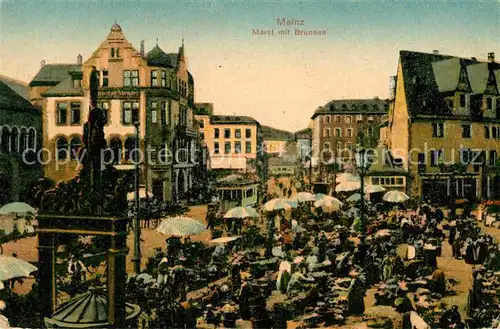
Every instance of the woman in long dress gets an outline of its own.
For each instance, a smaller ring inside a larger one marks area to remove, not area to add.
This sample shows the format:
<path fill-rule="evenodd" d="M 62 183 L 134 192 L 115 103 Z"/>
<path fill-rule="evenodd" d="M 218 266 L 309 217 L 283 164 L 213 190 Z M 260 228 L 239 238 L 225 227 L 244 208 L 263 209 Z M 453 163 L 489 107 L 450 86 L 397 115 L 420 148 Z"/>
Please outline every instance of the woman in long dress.
<path fill-rule="evenodd" d="M 365 290 L 362 282 L 359 278 L 353 278 L 351 282 L 350 286 L 348 290 L 348 313 L 350 314 L 359 315 L 363 314 L 365 310 L 364 302 Z"/>

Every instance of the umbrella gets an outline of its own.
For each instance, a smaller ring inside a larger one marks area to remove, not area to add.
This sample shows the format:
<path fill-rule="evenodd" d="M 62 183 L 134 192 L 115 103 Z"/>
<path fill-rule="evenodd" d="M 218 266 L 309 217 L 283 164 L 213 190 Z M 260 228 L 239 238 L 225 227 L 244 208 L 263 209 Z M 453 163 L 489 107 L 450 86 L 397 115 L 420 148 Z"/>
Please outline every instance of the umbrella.
<path fill-rule="evenodd" d="M 299 192 L 292 200 L 299 202 L 303 202 L 314 201 L 316 200 L 315 195 L 309 192 Z"/>
<path fill-rule="evenodd" d="M 387 190 L 383 187 L 379 185 L 368 185 L 364 187 L 364 192 L 368 194 L 382 192 L 386 191 Z"/>
<path fill-rule="evenodd" d="M 258 218 L 259 216 L 257 212 L 251 207 L 243 207 L 239 206 L 241 207 L 236 207 L 229 210 L 224 216 L 224 218 L 237 218 L 241 219 L 246 218 Z"/>
<path fill-rule="evenodd" d="M 15 214 L 25 214 L 30 213 L 34 214 L 35 213 L 35 209 L 29 205 L 23 202 L 13 202 L 8 204 L 7 204 L 0 208 L 0 214 L 2 215 Z"/>
<path fill-rule="evenodd" d="M 344 205 L 343 204 L 340 200 L 336 198 L 325 194 L 320 193 L 316 193 L 318 194 L 315 194 L 315 199 L 318 200 L 325 200 L 330 201 L 339 205 L 340 206 Z"/>
<path fill-rule="evenodd" d="M 240 238 L 240 236 L 233 236 L 229 237 L 222 237 L 214 239 L 209 241 L 209 244 L 223 244 L 231 242 L 236 240 Z"/>
<path fill-rule="evenodd" d="M 38 270 L 38 268 L 23 260 L 15 257 L 7 256 L 0 256 L 0 281 L 7 281 L 15 278 L 22 277 L 29 277 L 31 273 L 32 273 Z"/>
<path fill-rule="evenodd" d="M 360 181 L 360 177 L 356 175 L 349 173 L 340 173 L 336 178 L 336 183 L 340 183 L 348 181 Z"/>
<path fill-rule="evenodd" d="M 154 282 L 156 280 L 150 274 L 146 273 L 142 273 L 136 276 L 136 280 L 143 280 L 145 284 L 146 283 Z"/>
<path fill-rule="evenodd" d="M 360 189 L 361 188 L 361 184 L 360 181 L 344 181 L 337 185 L 335 189 L 336 192 L 348 192 Z"/>
<path fill-rule="evenodd" d="M 139 197 L 140 199 L 144 199 L 147 197 L 149 198 L 153 198 L 154 195 L 152 193 L 148 192 L 146 197 L 146 191 L 144 190 L 146 189 L 140 189 L 139 192 Z M 127 201 L 131 201 L 135 200 L 135 192 L 129 192 L 127 195 Z"/>
<path fill-rule="evenodd" d="M 361 194 L 357 193 L 354 194 L 352 194 L 349 198 L 348 197 L 346 201 L 349 202 L 356 202 L 361 200 Z"/>
<path fill-rule="evenodd" d="M 408 200 L 409 198 L 405 193 L 398 191 L 393 190 L 388 192 L 383 196 L 383 200 L 388 202 L 397 203 L 403 202 Z"/>
<path fill-rule="evenodd" d="M 159 233 L 167 235 L 186 236 L 202 233 L 205 229 L 204 225 L 194 219 L 186 217 L 179 216 L 177 217 L 173 217 L 167 218 L 161 221 L 156 230 Z"/>
<path fill-rule="evenodd" d="M 264 204 L 264 209 L 267 211 L 271 211 L 284 210 L 282 209 L 288 210 L 292 208 L 292 207 L 286 200 L 278 198 L 275 198 L 271 200 Z"/>
<path fill-rule="evenodd" d="M 317 208 L 321 207 L 324 212 L 333 212 L 338 211 L 340 210 L 340 206 L 336 203 L 328 200 L 327 199 L 323 199 L 321 200 L 315 201 L 314 206 Z"/>

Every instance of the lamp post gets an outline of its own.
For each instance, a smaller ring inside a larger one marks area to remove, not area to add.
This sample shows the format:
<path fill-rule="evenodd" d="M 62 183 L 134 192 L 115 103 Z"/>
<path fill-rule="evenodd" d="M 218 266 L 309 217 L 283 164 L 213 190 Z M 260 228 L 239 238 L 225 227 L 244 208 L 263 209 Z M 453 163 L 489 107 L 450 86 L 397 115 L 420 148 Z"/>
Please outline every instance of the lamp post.
<path fill-rule="evenodd" d="M 312 135 L 309 139 L 309 183 L 310 191 L 312 191 L 312 158 L 313 154 L 312 147 Z"/>
<path fill-rule="evenodd" d="M 136 274 L 140 273 L 141 258 L 140 247 L 140 206 L 139 183 L 139 126 L 139 121 L 134 121 L 136 139 L 135 140 L 135 157 L 134 161 L 135 165 L 135 205 L 136 211 L 135 216 L 133 220 L 134 242 L 133 256 L 132 261 L 134 264 L 134 270 Z"/>
<path fill-rule="evenodd" d="M 365 211 L 364 188 L 364 179 L 366 171 L 369 165 L 369 163 L 366 158 L 367 152 L 362 146 L 358 146 L 356 153 L 356 164 L 360 177 L 361 201 L 360 217 L 361 235 L 361 243 L 365 243 L 365 232 L 366 228 L 365 215 Z"/>

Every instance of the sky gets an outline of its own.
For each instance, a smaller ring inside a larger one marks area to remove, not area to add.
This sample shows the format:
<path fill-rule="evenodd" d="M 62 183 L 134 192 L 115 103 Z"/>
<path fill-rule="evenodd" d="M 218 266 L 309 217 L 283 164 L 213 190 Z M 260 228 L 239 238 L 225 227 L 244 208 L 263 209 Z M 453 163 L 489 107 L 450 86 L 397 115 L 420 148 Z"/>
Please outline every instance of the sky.
<path fill-rule="evenodd" d="M 106 37 L 115 21 L 121 26 L 126 38 L 139 50 L 141 40 L 145 40 L 146 52 L 157 44 L 167 52 L 176 52 L 184 36 L 189 69 L 195 80 L 195 102 L 213 102 L 215 114 L 250 115 L 262 124 L 292 131 L 306 128 L 315 109 L 333 99 L 386 98 L 389 94 L 389 77 L 396 74 L 399 50 L 409 50 L 427 52 L 438 50 L 443 54 L 486 59 L 488 52 L 495 52 L 500 59 L 500 0 L 474 1 L 276 1 L 257 2 L 253 1 L 112 1 L 70 0 L 42 1 L 0 0 L 0 74 L 28 82 L 37 74 L 42 59 L 49 63 L 74 63 L 79 53 L 85 61 Z M 304 21 L 302 26 L 280 26 L 276 21 L 284 19 Z M 295 29 L 306 31 L 325 31 L 325 35 L 295 35 Z M 253 35 L 253 29 L 274 30 L 274 35 Z M 290 29 L 290 35 L 278 35 L 278 30 Z"/>

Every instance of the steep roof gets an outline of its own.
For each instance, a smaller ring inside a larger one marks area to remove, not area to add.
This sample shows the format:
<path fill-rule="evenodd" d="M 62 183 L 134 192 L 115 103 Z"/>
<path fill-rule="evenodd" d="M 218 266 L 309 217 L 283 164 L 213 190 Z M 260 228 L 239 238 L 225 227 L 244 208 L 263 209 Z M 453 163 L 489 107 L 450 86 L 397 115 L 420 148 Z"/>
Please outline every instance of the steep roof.
<path fill-rule="evenodd" d="M 371 99 L 357 99 L 335 100 L 330 101 L 323 106 L 318 107 L 311 118 L 312 120 L 319 115 L 334 114 L 384 114 L 388 113 L 388 103 L 386 100 L 382 100 L 378 98 Z"/>
<path fill-rule="evenodd" d="M 210 123 L 213 124 L 258 124 L 258 123 L 254 118 L 247 116 L 239 116 L 217 115 L 212 115 L 210 118 Z"/>
<path fill-rule="evenodd" d="M 400 51 L 400 61 L 402 70 L 404 87 L 408 110 L 412 116 L 454 116 L 453 110 L 446 102 L 443 93 L 457 90 L 460 82 L 460 73 L 463 72 L 467 75 L 463 78 L 470 83 L 470 88 L 473 94 L 484 93 L 487 83 L 492 71 L 500 69 L 500 63 L 491 63 L 479 62 L 474 59 L 461 58 L 448 55 L 434 54 L 409 51 Z M 496 84 L 498 87 L 499 82 L 496 78 Z"/>
<path fill-rule="evenodd" d="M 295 132 L 295 138 L 298 139 L 311 139 L 312 135 L 312 131 L 310 128 L 306 128 Z"/>
<path fill-rule="evenodd" d="M 0 80 L 22 97 L 29 101 L 29 88 L 28 84 L 22 81 L 2 75 L 0 73 Z"/>
<path fill-rule="evenodd" d="M 83 89 L 81 88 L 75 88 L 73 84 L 73 81 L 71 76 L 67 76 L 69 77 L 65 79 L 55 86 L 50 88 L 45 92 L 42 94 L 45 96 L 57 96 L 61 95 L 68 96 L 83 96 L 84 94 Z"/>
<path fill-rule="evenodd" d="M 175 67 L 175 61 L 172 61 L 172 58 L 166 53 L 157 45 L 147 54 L 146 58 L 148 66 L 171 67 L 169 68 Z"/>
<path fill-rule="evenodd" d="M 261 125 L 261 132 L 262 130 L 264 140 L 279 140 L 286 141 L 293 140 L 294 138 L 294 134 L 290 132 L 283 130 L 277 129 L 269 126 Z"/>
<path fill-rule="evenodd" d="M 70 72 L 81 71 L 82 65 L 80 64 L 45 64 L 35 76 L 29 84 L 29 86 L 33 86 L 46 85 L 44 86 L 56 85 L 67 78 Z"/>
<path fill-rule="evenodd" d="M 22 111 L 34 111 L 38 112 L 40 111 L 27 100 L 25 98 L 18 94 L 6 84 L 0 81 L 0 108 L 11 109 Z"/>

